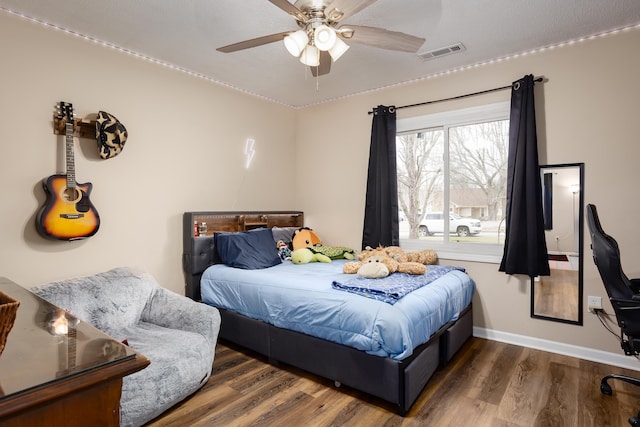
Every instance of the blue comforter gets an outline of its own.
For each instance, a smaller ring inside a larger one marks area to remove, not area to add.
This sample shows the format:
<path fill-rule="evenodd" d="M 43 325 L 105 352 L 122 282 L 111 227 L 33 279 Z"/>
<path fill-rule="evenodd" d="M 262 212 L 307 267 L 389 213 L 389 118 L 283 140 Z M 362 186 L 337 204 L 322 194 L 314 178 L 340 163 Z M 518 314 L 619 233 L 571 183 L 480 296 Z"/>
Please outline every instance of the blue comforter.
<path fill-rule="evenodd" d="M 468 275 L 458 270 L 451 271 L 427 285 L 413 291 L 401 298 L 394 305 L 332 288 L 333 281 L 343 283 L 355 276 L 342 274 L 342 266 L 346 260 L 337 260 L 330 263 L 314 263 L 295 265 L 289 261 L 263 270 L 243 270 L 219 264 L 209 267 L 202 276 L 201 291 L 203 301 L 208 304 L 237 312 L 251 318 L 262 320 L 271 324 L 363 350 L 370 354 L 401 360 L 411 355 L 415 347 L 428 341 L 430 336 L 446 323 L 457 319 L 461 311 L 471 303 L 476 284 Z"/>

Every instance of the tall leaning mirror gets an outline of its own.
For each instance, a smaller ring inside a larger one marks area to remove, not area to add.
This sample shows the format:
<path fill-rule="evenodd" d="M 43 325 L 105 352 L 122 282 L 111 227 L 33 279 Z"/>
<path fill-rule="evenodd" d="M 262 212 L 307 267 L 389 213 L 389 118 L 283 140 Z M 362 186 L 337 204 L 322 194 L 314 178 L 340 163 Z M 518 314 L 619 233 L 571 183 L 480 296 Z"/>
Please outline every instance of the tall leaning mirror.
<path fill-rule="evenodd" d="M 537 277 L 532 280 L 531 295 L 531 317 L 573 324 L 582 325 L 583 321 L 582 303 L 583 299 L 583 249 L 584 163 L 540 165 L 540 177 L 542 185 L 545 234 L 551 275 Z"/>

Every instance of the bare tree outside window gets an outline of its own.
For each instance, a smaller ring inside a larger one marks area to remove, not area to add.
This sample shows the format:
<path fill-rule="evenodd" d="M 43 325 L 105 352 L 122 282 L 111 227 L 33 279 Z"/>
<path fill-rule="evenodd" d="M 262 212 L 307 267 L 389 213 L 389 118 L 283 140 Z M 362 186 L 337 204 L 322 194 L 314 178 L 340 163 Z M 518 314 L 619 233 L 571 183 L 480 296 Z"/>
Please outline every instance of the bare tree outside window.
<path fill-rule="evenodd" d="M 409 238 L 418 239 L 419 224 L 423 219 L 429 204 L 434 196 L 436 187 L 441 191 L 443 183 L 442 179 L 443 131 L 440 129 L 400 135 L 396 139 L 399 204 L 401 211 L 401 221 L 407 221 L 409 229 Z"/>
<path fill-rule="evenodd" d="M 507 165 L 507 152 L 509 125 L 508 120 L 501 120 L 451 128 L 449 134 L 450 145 L 451 189 L 456 188 L 472 192 L 480 190 L 486 203 L 486 212 L 476 212 L 482 220 L 495 221 L 500 221 L 504 215 L 506 199 Z"/>
<path fill-rule="evenodd" d="M 506 198 L 507 158 L 509 120 L 491 120 L 461 125 L 444 125 L 438 128 L 399 133 L 396 138 L 400 228 L 400 238 L 448 241 L 472 243 L 503 243 L 504 239 L 500 228 L 505 211 Z"/>

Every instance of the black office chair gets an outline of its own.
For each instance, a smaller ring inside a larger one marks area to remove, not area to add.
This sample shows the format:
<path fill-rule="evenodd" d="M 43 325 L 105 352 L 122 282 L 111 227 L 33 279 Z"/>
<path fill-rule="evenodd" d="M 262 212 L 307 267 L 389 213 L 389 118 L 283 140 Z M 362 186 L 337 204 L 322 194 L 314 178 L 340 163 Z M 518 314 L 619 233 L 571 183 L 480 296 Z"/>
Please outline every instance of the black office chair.
<path fill-rule="evenodd" d="M 621 346 L 624 351 L 625 355 L 638 357 L 640 350 L 640 279 L 629 279 L 622 270 L 619 247 L 615 239 L 605 233 L 601 226 L 595 205 L 589 204 L 587 208 L 587 220 L 590 232 L 593 257 L 615 313 L 618 325 L 621 329 L 620 338 Z M 600 389 L 603 394 L 612 395 L 612 388 L 608 383 L 608 379 L 617 379 L 640 387 L 640 379 L 619 375 L 611 374 L 602 378 Z M 640 426 L 640 410 L 638 415 L 629 419 L 629 424 Z"/>

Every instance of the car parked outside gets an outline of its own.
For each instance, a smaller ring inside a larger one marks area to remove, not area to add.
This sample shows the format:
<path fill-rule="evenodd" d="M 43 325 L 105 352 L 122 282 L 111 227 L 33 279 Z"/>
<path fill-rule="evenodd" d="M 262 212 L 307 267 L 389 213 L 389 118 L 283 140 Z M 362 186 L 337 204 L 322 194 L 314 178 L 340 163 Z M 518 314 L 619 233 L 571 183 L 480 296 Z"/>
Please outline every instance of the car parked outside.
<path fill-rule="evenodd" d="M 456 234 L 461 237 L 476 235 L 482 231 L 482 226 L 480 220 L 473 218 L 465 218 L 453 213 L 449 213 L 449 228 L 450 234 Z M 424 237 L 438 233 L 444 233 L 444 216 L 442 212 L 434 212 L 430 213 L 427 213 L 419 226 L 418 233 L 420 237 Z"/>

